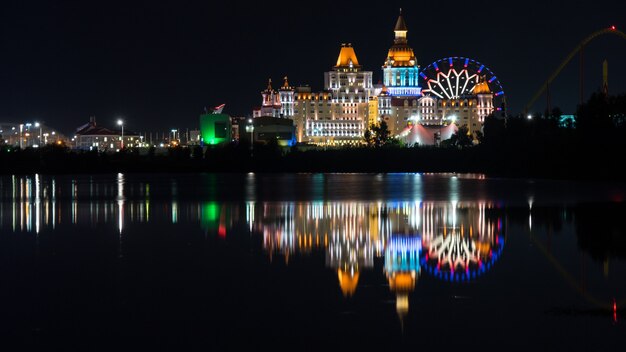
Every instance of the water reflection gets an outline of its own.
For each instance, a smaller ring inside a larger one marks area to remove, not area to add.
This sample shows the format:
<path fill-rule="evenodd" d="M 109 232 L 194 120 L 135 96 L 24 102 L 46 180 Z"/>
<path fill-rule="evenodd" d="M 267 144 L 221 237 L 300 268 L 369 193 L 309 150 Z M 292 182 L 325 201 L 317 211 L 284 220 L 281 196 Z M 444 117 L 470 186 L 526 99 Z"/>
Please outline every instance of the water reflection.
<path fill-rule="evenodd" d="M 626 248 L 622 221 L 623 207 L 613 205 L 580 207 L 538 207 L 534 194 L 524 194 L 524 206 L 510 210 L 497 201 L 469 201 L 463 197 L 462 178 L 451 176 L 446 178 L 442 192 L 448 199 L 432 201 L 423 193 L 433 186 L 421 175 L 407 174 L 400 177 L 413 201 L 328 201 L 328 176 L 312 174 L 307 180 L 313 201 L 262 201 L 258 199 L 259 188 L 265 187 L 261 175 L 247 174 L 241 187 L 246 201 L 224 201 L 215 199 L 224 182 L 214 175 L 202 175 L 208 187 L 208 197 L 185 198 L 188 185 L 173 178 L 156 184 L 149 178 L 130 181 L 128 175 L 118 174 L 104 177 L 63 178 L 38 175 L 5 177 L 0 184 L 0 229 L 10 228 L 14 233 L 29 232 L 37 236 L 63 226 L 110 224 L 118 237 L 120 257 L 131 224 L 193 224 L 201 228 L 205 236 L 227 240 L 236 236 L 251 236 L 259 239 L 264 254 L 272 260 L 283 259 L 288 265 L 290 257 L 317 252 L 324 254 L 326 267 L 336 273 L 338 292 L 349 301 L 357 294 L 367 271 L 384 275 L 389 292 L 395 296 L 395 309 L 401 320 L 409 313 L 411 294 L 418 290 L 424 275 L 445 285 L 470 283 L 489 272 L 503 255 L 509 224 L 514 223 L 527 232 L 528 242 L 549 260 L 560 275 L 588 301 L 612 314 L 616 321 L 618 311 L 626 302 L 621 298 L 602 299 L 586 282 L 588 273 L 594 269 L 582 254 L 579 261 L 554 253 L 564 242 L 557 234 L 564 232 L 575 234 L 578 247 L 600 264 L 605 282 L 595 286 L 608 287 L 618 296 L 616 278 L 623 273 L 615 263 L 626 258 Z M 389 186 L 383 175 L 371 176 L 382 183 L 379 193 Z"/>
<path fill-rule="evenodd" d="M 262 234 L 264 250 L 271 256 L 279 252 L 287 258 L 294 253 L 307 253 L 317 248 L 326 250 L 326 264 L 337 271 L 341 291 L 347 297 L 352 296 L 357 289 L 360 271 L 374 269 L 374 257 L 384 257 L 384 271 L 389 283 L 390 290 L 396 294 L 396 308 L 400 317 L 407 315 L 409 304 L 409 293 L 413 291 L 422 266 L 435 278 L 447 281 L 469 281 L 488 271 L 498 258 L 504 246 L 505 238 L 502 226 L 501 212 L 493 204 L 481 203 L 461 203 L 453 202 L 440 202 L 358 203 L 353 202 L 262 203 L 257 215 L 247 217 L 252 230 Z"/>

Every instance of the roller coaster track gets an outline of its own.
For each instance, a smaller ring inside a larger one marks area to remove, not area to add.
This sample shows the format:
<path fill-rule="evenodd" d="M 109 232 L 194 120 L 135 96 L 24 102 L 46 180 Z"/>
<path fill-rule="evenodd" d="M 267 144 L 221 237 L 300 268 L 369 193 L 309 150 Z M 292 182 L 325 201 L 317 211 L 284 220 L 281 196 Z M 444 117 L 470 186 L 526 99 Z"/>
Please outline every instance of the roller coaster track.
<path fill-rule="evenodd" d="M 614 34 L 626 39 L 626 34 L 623 32 L 618 30 L 612 25 L 611 27 L 594 32 L 582 41 L 580 43 L 565 59 L 540 88 L 524 108 L 524 113 L 527 114 L 529 109 L 532 105 L 546 90 L 551 83 L 559 74 L 562 70 L 571 60 L 577 53 L 581 52 L 588 43 L 597 37 L 606 34 Z"/>

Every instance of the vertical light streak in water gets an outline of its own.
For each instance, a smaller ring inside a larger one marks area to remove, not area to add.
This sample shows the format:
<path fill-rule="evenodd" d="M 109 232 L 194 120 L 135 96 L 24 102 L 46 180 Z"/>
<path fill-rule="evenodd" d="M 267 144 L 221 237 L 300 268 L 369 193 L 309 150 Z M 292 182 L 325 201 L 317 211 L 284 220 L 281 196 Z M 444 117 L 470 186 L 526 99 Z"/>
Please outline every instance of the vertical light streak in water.
<path fill-rule="evenodd" d="M 452 203 L 452 228 L 456 228 L 457 216 L 457 202 L 458 201 L 454 200 L 450 203 Z"/>
<path fill-rule="evenodd" d="M 178 206 L 177 201 L 173 200 L 172 202 L 172 206 L 171 213 L 172 223 L 175 224 L 178 222 Z"/>
<path fill-rule="evenodd" d="M 144 215 L 145 208 L 145 204 L 142 202 L 143 203 L 139 203 L 139 222 L 143 223 L 145 218 Z"/>
<path fill-rule="evenodd" d="M 149 222 L 150 220 L 150 208 L 149 204 L 150 188 L 149 184 L 146 184 L 145 191 L 145 216 L 146 222 Z"/>
<path fill-rule="evenodd" d="M 16 179 L 14 175 L 12 177 L 12 229 L 14 233 L 16 229 L 16 221 L 17 215 L 16 217 L 17 195 L 17 188 Z"/>
<path fill-rule="evenodd" d="M 52 228 L 55 229 L 56 225 L 56 183 L 55 178 L 52 178 L 52 196 L 51 194 L 52 200 Z"/>
<path fill-rule="evenodd" d="M 247 201 L 255 201 L 256 199 L 256 188 L 255 175 L 252 171 L 246 175 L 248 176 L 247 177 L 245 183 L 245 196 Z"/>
<path fill-rule="evenodd" d="M 72 220 L 72 224 L 76 224 L 77 220 L 77 184 L 76 180 L 72 180 L 71 186 L 72 188 L 71 195 L 72 199 L 71 214 Z"/>
<path fill-rule="evenodd" d="M 40 228 L 40 210 L 41 212 L 40 205 L 40 179 L 39 174 L 35 174 L 35 224 L 36 232 L 38 235 Z"/>
<path fill-rule="evenodd" d="M 172 180 L 171 187 L 171 193 L 172 201 L 171 214 L 172 224 L 176 224 L 178 221 L 178 214 L 177 193 L 177 184 L 175 180 Z"/>
<path fill-rule="evenodd" d="M 31 179 L 27 177 L 26 179 L 24 195 L 25 195 L 22 199 L 22 206 L 24 210 L 25 214 L 25 223 L 26 229 L 27 231 L 31 231 L 32 223 L 32 215 L 30 211 L 30 200 L 32 193 L 32 188 Z"/>
<path fill-rule="evenodd" d="M 454 201 L 458 202 L 459 200 L 459 192 L 460 188 L 459 181 L 456 175 L 454 175 L 450 178 L 449 185 L 449 197 L 450 201 Z"/>
<path fill-rule="evenodd" d="M 120 244 L 121 242 L 121 235 L 123 230 L 124 216 L 124 175 L 121 173 L 117 173 L 117 195 L 118 217 L 118 226 L 120 237 Z"/>
<path fill-rule="evenodd" d="M 421 203 L 421 199 L 423 198 L 423 192 L 422 175 L 418 173 L 414 175 L 413 180 L 413 200 L 417 201 Z"/>
<path fill-rule="evenodd" d="M 248 201 L 246 204 L 246 221 L 247 221 L 249 225 L 249 230 L 251 234 L 252 232 L 253 225 L 255 218 L 254 214 L 255 212 L 255 205 L 253 201 Z"/>
<path fill-rule="evenodd" d="M 529 209 L 529 215 L 528 219 L 529 223 L 529 231 L 532 231 L 532 206 L 534 201 L 533 197 L 529 197 L 528 201 Z"/>
<path fill-rule="evenodd" d="M 90 208 L 89 215 L 91 224 L 92 226 L 95 222 L 94 215 L 94 199 L 93 182 L 93 178 L 90 178 L 89 192 Z"/>

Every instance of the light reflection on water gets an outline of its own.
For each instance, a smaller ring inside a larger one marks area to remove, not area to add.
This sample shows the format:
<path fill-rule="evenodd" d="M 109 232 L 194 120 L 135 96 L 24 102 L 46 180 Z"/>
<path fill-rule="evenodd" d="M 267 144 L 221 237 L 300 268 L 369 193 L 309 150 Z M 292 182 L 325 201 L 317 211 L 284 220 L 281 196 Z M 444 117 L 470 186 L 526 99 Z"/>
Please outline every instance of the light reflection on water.
<path fill-rule="evenodd" d="M 53 233 L 63 226 L 92 227 L 115 223 L 119 258 L 124 253 L 125 239 L 134 235 L 140 225 L 155 225 L 151 229 L 167 224 L 174 226 L 191 225 L 207 239 L 228 243 L 232 238 L 248 237 L 259 240 L 262 253 L 270 262 L 281 261 L 288 265 L 291 258 L 323 253 L 325 270 L 332 270 L 336 278 L 335 284 L 344 300 L 351 300 L 364 290 L 363 278 L 384 277 L 386 290 L 394 296 L 395 311 L 401 323 L 411 316 L 417 290 L 434 285 L 465 285 L 470 288 L 497 267 L 504 256 L 519 258 L 527 246 L 531 246 L 557 275 L 593 308 L 605 312 L 616 322 L 626 302 L 625 285 L 614 281 L 626 272 L 620 247 L 611 242 L 600 249 L 606 252 L 600 264 L 591 261 L 573 243 L 584 243 L 588 232 L 579 233 L 586 223 L 584 213 L 576 212 L 575 204 L 589 201 L 590 193 L 608 202 L 616 195 L 621 198 L 624 190 L 617 188 L 571 192 L 572 185 L 562 186 L 562 192 L 546 197 L 545 190 L 556 191 L 552 182 L 542 188 L 535 182 L 525 188 L 510 186 L 510 194 L 501 195 L 503 187 L 481 175 L 431 175 L 409 174 L 383 175 L 322 175 L 271 176 L 247 174 L 231 184 L 218 175 L 199 175 L 201 182 L 193 183 L 187 179 L 135 177 L 119 173 L 111 177 L 14 176 L 2 178 L 0 185 L 0 229 L 5 236 L 9 227 L 12 233 Z M 509 261 L 501 270 L 511 271 L 524 269 Z M 370 199 L 363 199 L 354 187 L 355 182 Z M 607 226 L 608 231 L 624 232 L 622 227 Z M 587 264 L 581 269 L 575 259 Z M 595 242 L 588 251 L 598 250 Z M 306 192 L 305 197 L 297 197 L 298 192 Z"/>

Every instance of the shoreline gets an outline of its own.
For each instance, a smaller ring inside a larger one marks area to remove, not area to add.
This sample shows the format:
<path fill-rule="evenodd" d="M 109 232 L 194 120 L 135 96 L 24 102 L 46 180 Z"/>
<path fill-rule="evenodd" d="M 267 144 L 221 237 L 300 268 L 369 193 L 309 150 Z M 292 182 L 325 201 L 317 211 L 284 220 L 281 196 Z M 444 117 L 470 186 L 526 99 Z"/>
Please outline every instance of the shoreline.
<path fill-rule="evenodd" d="M 355 148 L 301 151 L 296 148 L 288 149 L 269 146 L 256 146 L 251 156 L 249 148 L 239 147 L 206 148 L 202 150 L 187 148 L 172 148 L 163 155 L 151 153 L 141 154 L 136 149 L 113 154 L 71 151 L 59 148 L 6 152 L 0 153 L 0 174 L 69 174 L 73 173 L 94 174 L 122 172 L 127 173 L 178 173 L 182 172 L 233 173 L 434 173 L 482 174 L 487 177 L 551 179 L 565 180 L 626 181 L 626 176 L 621 172 L 618 162 L 606 162 L 607 159 L 619 160 L 619 150 L 604 150 L 604 155 L 595 158 L 589 157 L 583 160 L 575 148 L 546 148 L 533 148 L 501 149 L 478 146 L 464 149 L 450 148 Z"/>

